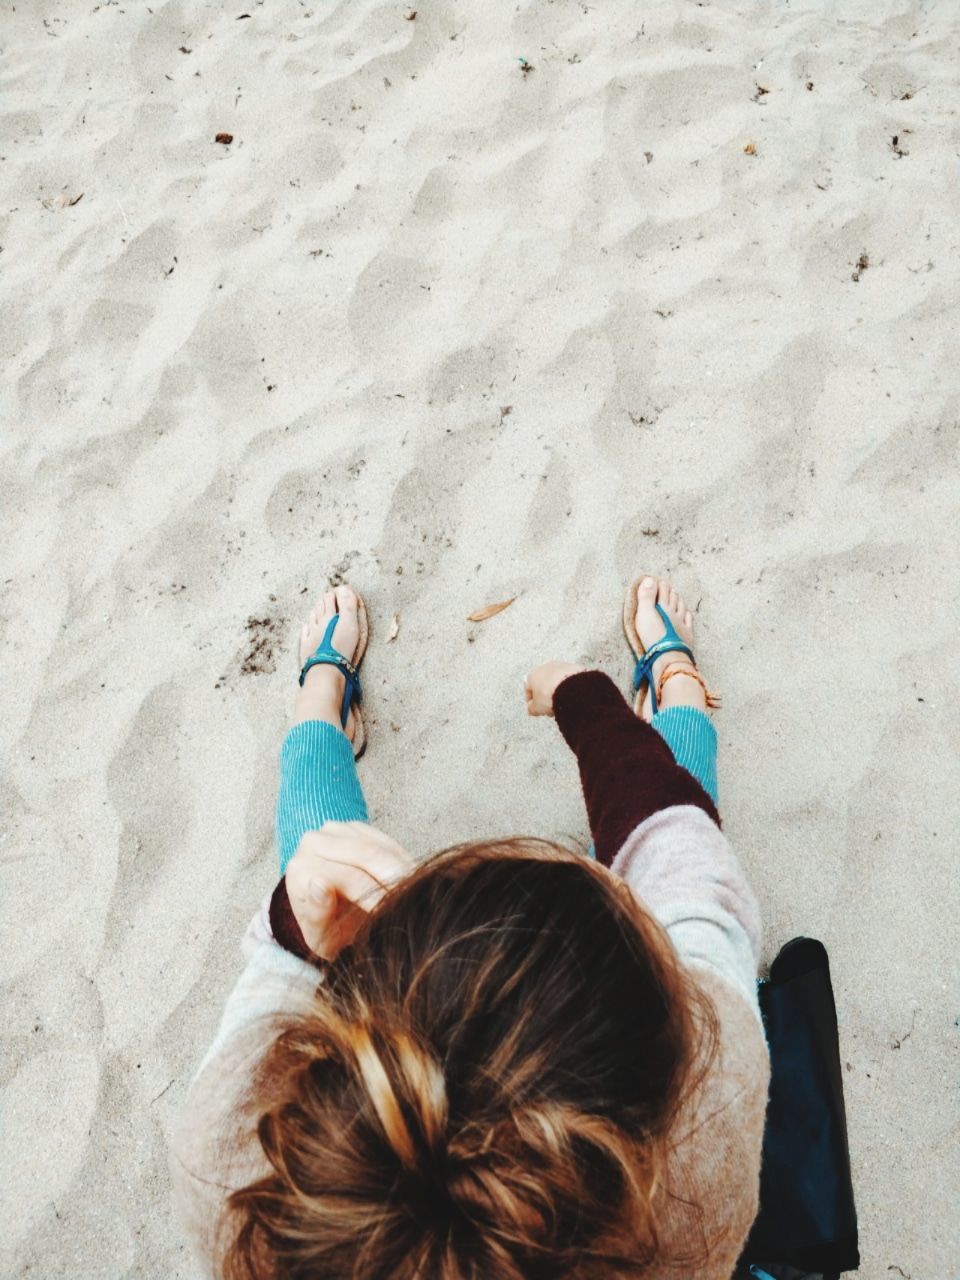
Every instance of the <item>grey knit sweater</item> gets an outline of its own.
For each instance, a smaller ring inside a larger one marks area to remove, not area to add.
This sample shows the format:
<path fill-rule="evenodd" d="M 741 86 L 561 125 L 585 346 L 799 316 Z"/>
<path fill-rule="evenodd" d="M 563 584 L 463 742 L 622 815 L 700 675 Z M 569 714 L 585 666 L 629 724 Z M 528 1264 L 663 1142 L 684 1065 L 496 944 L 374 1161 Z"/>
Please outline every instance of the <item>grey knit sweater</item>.
<path fill-rule="evenodd" d="M 725 836 L 700 806 L 681 803 L 652 814 L 630 832 L 609 864 L 665 927 L 681 959 L 714 1002 L 720 1025 L 720 1049 L 701 1087 L 678 1119 L 667 1184 L 659 1191 L 658 1213 L 666 1256 L 689 1251 L 705 1253 L 708 1259 L 698 1270 L 684 1269 L 686 1280 L 728 1280 L 757 1210 L 760 1156 L 770 1064 L 755 995 L 760 926 L 757 904 Z M 265 1053 L 285 1015 L 309 1009 L 318 987 L 318 970 L 281 947 L 271 933 L 268 894 L 242 940 L 247 964 L 226 1004 L 219 1030 L 193 1081 L 171 1152 L 171 1171 L 179 1216 L 206 1275 L 216 1278 L 225 1242 L 218 1230 L 227 1193 L 270 1172 L 256 1138 L 256 1119 L 246 1098 L 254 1063 Z"/>

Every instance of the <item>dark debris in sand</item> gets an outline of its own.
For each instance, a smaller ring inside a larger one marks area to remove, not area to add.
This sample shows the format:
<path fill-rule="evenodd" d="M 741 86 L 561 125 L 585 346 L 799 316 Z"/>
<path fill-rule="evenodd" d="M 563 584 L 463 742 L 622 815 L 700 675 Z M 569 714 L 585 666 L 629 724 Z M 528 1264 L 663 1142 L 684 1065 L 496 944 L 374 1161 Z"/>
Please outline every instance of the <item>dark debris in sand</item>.
<path fill-rule="evenodd" d="M 260 618 L 250 616 L 246 624 L 247 639 L 245 652 L 240 664 L 240 675 L 250 675 L 271 674 L 276 671 L 278 654 L 282 646 L 282 641 L 286 620 L 279 616 L 268 615 Z"/>

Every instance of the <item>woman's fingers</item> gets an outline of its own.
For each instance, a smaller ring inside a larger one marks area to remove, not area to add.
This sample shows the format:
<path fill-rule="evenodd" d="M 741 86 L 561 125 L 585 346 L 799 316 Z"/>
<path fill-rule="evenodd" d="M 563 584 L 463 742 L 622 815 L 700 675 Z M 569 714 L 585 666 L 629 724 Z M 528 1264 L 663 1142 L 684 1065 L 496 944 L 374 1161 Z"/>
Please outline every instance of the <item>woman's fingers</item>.
<path fill-rule="evenodd" d="M 527 709 L 529 714 L 536 716 L 552 716 L 554 694 L 559 684 L 569 676 L 575 674 L 583 669 L 577 665 L 554 660 L 537 666 L 528 673 L 525 683 L 527 690 Z"/>
<path fill-rule="evenodd" d="M 368 856 L 361 865 L 354 861 L 335 858 L 307 850 L 298 868 L 290 867 L 294 872 L 294 892 L 301 898 L 315 906 L 309 887 L 311 882 L 322 881 L 337 896 L 369 910 L 380 900 L 390 883 L 399 878 L 395 865 L 389 865 Z"/>
<path fill-rule="evenodd" d="M 334 821 L 304 835 L 285 872 L 287 891 L 295 917 L 311 950 L 327 959 L 332 959 L 345 946 L 351 943 L 366 915 L 380 900 L 389 887 L 409 874 L 414 860 L 395 840 L 366 823 Z"/>
<path fill-rule="evenodd" d="M 387 853 L 404 862 L 413 861 L 405 849 L 390 836 L 363 822 L 342 822 L 334 820 L 325 822 L 320 829 L 305 834 L 303 841 L 309 841 L 312 847 L 321 851 L 331 850 L 331 856 L 338 856 L 334 851 L 345 848 L 356 851 L 362 856 Z"/>
<path fill-rule="evenodd" d="M 321 835 L 328 836 L 333 840 L 340 840 L 367 847 L 375 845 L 392 853 L 403 862 L 412 863 L 413 859 L 405 849 L 395 840 L 384 832 L 366 823 L 358 821 L 343 822 L 335 820 L 326 822 L 320 830 Z"/>
<path fill-rule="evenodd" d="M 377 900 L 388 887 L 407 873 L 408 867 L 405 862 L 401 863 L 391 851 L 368 848 L 359 851 L 355 846 L 345 845 L 341 847 L 329 847 L 315 854 L 323 863 L 323 875 L 341 895 L 353 901 L 363 900 L 365 906 L 369 900 Z"/>
<path fill-rule="evenodd" d="M 340 897 L 369 909 L 381 898 L 388 887 L 407 874 L 413 862 L 408 853 L 388 837 L 372 838 L 372 829 L 365 830 L 366 824 L 337 824 L 333 831 L 328 823 L 319 831 L 305 833 L 288 870 L 300 895 L 306 899 L 310 880 L 315 878 L 330 886 Z"/>
<path fill-rule="evenodd" d="M 329 947 L 334 935 L 334 925 L 337 908 L 337 897 L 335 891 L 316 877 L 306 882 L 288 869 L 287 880 L 287 891 L 297 924 L 309 948 L 315 953 L 331 959 L 337 952 Z"/>
<path fill-rule="evenodd" d="M 308 883 L 308 896 L 316 906 L 319 912 L 328 914 L 332 911 L 336 898 L 335 891 L 323 881 L 316 878 L 311 878 Z"/>

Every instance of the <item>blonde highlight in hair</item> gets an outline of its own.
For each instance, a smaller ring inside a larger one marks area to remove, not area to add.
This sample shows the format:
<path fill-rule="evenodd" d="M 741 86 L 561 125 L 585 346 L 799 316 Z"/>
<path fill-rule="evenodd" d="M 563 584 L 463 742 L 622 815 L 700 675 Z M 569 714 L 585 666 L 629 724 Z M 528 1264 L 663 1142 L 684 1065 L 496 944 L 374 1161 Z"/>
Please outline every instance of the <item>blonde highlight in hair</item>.
<path fill-rule="evenodd" d="M 674 1119 L 710 1064 L 718 1033 L 712 1007 L 679 964 L 662 930 L 617 878 L 574 852 L 541 840 L 519 839 L 456 846 L 431 857 L 380 901 L 350 949 L 336 960 L 310 1014 L 291 1021 L 269 1048 L 253 1087 L 263 1106 L 257 1133 L 270 1173 L 229 1197 L 225 1280 L 594 1280 L 641 1275 L 662 1258 L 657 1220 Z"/>
<path fill-rule="evenodd" d="M 403 1165 L 411 1168 L 415 1166 L 415 1153 L 412 1138 L 403 1117 L 388 1074 L 373 1044 L 368 1028 L 360 1022 L 347 1027 L 345 1039 L 358 1063 L 361 1076 L 387 1139 Z"/>

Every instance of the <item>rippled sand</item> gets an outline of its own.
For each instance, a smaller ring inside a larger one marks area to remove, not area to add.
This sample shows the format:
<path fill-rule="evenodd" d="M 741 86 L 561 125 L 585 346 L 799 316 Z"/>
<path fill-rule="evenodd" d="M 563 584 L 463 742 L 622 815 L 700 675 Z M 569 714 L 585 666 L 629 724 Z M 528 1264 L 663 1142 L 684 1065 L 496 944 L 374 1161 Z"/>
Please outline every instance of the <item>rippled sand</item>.
<path fill-rule="evenodd" d="M 275 757 L 294 689 L 296 621 L 330 576 L 347 575 L 367 597 L 374 635 L 364 669 L 370 746 L 361 768 L 374 820 L 418 851 L 486 832 L 584 833 L 576 769 L 553 725 L 523 718 L 519 679 L 538 660 L 559 655 L 600 664 L 626 686 L 630 665 L 618 621 L 623 587 L 642 568 L 672 573 L 698 607 L 700 663 L 721 692 L 721 810 L 766 908 L 768 953 L 800 931 L 824 938 L 833 959 L 866 1279 L 942 1280 L 957 1268 L 956 957 L 958 486 L 957 18 L 953 6 L 885 1 L 431 4 L 407 22 L 403 5 L 367 0 L 125 4 L 36 0 L 5 9 L 0 30 L 0 257 L 3 834 L 2 1275 L 58 1279 L 195 1276 L 168 1209 L 165 1136 L 239 967 L 238 934 L 275 873 L 271 826 Z M 479 625 L 467 613 L 514 595 L 512 607 Z"/>

